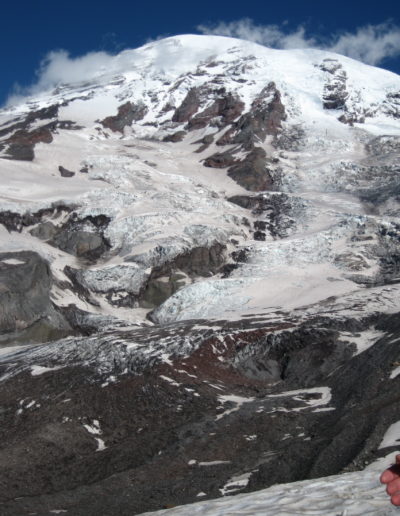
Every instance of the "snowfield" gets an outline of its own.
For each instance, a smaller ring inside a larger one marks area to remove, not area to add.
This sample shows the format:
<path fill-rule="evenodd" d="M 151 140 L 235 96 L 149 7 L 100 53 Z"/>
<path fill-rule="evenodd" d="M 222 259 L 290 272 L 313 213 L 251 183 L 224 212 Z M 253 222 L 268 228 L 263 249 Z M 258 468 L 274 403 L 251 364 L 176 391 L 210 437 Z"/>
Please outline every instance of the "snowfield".
<path fill-rule="evenodd" d="M 398 514 L 398 508 L 392 507 L 383 487 L 378 481 L 380 471 L 374 470 L 367 470 L 362 472 L 349 473 L 320 479 L 273 486 L 268 489 L 251 493 L 225 497 L 217 500 L 209 500 L 186 506 L 160 511 L 143 513 L 143 516 L 148 515 L 185 516 L 189 514 L 205 516 L 298 516 L 302 515 L 323 516 L 361 516 L 365 515 L 378 516 L 394 516 Z"/>

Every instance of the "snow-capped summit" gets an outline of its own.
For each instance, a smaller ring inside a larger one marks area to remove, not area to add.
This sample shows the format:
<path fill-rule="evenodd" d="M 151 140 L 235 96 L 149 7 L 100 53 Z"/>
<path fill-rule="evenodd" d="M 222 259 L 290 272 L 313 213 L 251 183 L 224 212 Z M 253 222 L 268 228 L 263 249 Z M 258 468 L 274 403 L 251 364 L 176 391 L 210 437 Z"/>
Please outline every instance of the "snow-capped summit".
<path fill-rule="evenodd" d="M 400 76 L 335 54 L 314 50 L 275 50 L 231 38 L 186 35 L 169 38 L 102 59 L 101 66 L 79 67 L 73 82 L 57 84 L 0 111 L 0 400 L 4 445 L 0 457 L 8 480 L 0 493 L 5 515 L 60 506 L 74 514 L 131 514 L 195 501 L 199 492 L 210 498 L 287 482 L 357 470 L 396 449 L 398 440 L 381 441 L 397 421 L 398 405 L 393 395 L 400 377 L 397 352 L 400 260 Z"/>

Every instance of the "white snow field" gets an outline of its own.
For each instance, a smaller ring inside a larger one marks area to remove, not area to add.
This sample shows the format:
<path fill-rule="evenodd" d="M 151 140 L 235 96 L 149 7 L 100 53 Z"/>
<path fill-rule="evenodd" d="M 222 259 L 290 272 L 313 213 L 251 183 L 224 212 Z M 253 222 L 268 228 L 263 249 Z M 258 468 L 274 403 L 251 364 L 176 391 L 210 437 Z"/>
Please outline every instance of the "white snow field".
<path fill-rule="evenodd" d="M 347 516 L 398 516 L 400 509 L 392 506 L 383 486 L 379 481 L 379 476 L 383 469 L 389 465 L 394 458 L 394 454 L 390 454 L 387 458 L 371 465 L 365 471 L 347 473 L 318 479 L 295 482 L 288 484 L 275 485 L 267 489 L 250 493 L 224 497 L 220 499 L 203 501 L 193 504 L 160 511 L 143 513 L 143 516 L 157 515 L 176 516 L 198 515 L 203 516 Z"/>

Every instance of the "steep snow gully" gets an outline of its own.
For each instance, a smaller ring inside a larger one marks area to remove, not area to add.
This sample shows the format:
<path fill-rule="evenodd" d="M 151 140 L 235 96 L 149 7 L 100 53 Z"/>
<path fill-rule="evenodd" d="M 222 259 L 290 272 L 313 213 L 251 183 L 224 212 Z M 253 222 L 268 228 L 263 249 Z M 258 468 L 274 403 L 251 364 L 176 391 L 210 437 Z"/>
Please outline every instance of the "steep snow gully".
<path fill-rule="evenodd" d="M 82 82 L 60 85 L 0 111 L 0 490 L 0 513 L 5 516 L 66 513 L 74 516 L 129 515 L 168 509 L 166 514 L 270 514 L 389 515 L 395 513 L 378 481 L 378 471 L 390 464 L 399 448 L 400 380 L 400 76 L 338 55 L 314 50 L 273 50 L 240 40 L 210 36 L 177 36 L 120 53 L 104 68 Z"/>

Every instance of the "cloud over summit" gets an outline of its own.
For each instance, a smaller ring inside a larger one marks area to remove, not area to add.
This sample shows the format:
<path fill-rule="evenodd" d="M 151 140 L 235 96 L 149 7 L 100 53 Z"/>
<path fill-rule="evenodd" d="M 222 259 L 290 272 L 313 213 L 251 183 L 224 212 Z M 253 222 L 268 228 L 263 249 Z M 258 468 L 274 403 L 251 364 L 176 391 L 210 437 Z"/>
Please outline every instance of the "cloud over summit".
<path fill-rule="evenodd" d="M 196 30 L 203 34 L 227 36 L 251 41 L 268 47 L 280 49 L 313 48 L 335 52 L 364 62 L 371 65 L 379 65 L 389 58 L 395 58 L 400 56 L 400 27 L 390 23 L 385 23 L 360 27 L 354 32 L 343 32 L 331 35 L 313 35 L 302 25 L 291 31 L 287 24 L 277 25 L 257 25 L 250 17 L 232 22 L 223 22 L 213 25 L 199 25 Z M 90 52 L 82 56 L 73 57 L 65 50 L 50 51 L 40 65 L 36 73 L 36 81 L 28 87 L 15 86 L 13 94 L 8 97 L 7 106 L 13 105 L 25 100 L 25 97 L 38 94 L 60 84 L 68 84 L 92 80 L 106 73 L 116 73 L 132 65 L 134 61 L 134 53 L 124 51 L 116 56 L 104 51 Z M 159 56 L 160 65 L 168 68 L 171 56 L 163 54 Z"/>
<path fill-rule="evenodd" d="M 200 25 L 196 28 L 203 34 L 209 34 L 233 37 L 252 41 L 268 47 L 282 49 L 307 48 L 315 48 L 335 52 L 364 62 L 371 65 L 378 65 L 388 58 L 400 56 L 400 27 L 389 23 L 384 23 L 376 25 L 369 25 L 359 28 L 354 32 L 342 32 L 328 36 L 309 35 L 305 27 L 300 25 L 294 30 L 289 30 L 286 25 L 258 25 L 248 17 L 240 20 L 227 23 L 223 22 L 213 25 Z"/>

